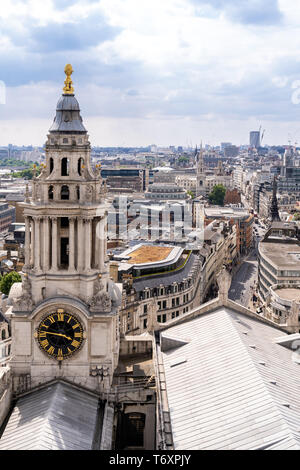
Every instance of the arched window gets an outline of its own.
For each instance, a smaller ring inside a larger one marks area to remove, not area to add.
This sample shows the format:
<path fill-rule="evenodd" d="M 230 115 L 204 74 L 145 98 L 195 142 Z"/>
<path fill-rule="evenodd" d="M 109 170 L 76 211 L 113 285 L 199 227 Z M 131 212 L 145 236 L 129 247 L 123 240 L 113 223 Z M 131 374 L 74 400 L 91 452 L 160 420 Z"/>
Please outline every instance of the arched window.
<path fill-rule="evenodd" d="M 79 202 L 80 198 L 80 186 L 77 186 L 76 189 L 77 199 Z"/>
<path fill-rule="evenodd" d="M 61 176 L 69 176 L 69 162 L 68 157 L 67 159 L 66 157 L 61 160 Z"/>
<path fill-rule="evenodd" d="M 48 196 L 49 200 L 53 200 L 53 194 L 54 196 L 53 187 L 52 185 L 50 186 L 49 187 L 48 192 Z"/>
<path fill-rule="evenodd" d="M 64 184 L 61 188 L 61 200 L 69 200 L 69 187 L 65 185 Z"/>
<path fill-rule="evenodd" d="M 82 170 L 83 160 L 84 159 L 80 158 L 78 160 L 78 173 L 81 177 L 82 174 Z"/>
<path fill-rule="evenodd" d="M 6 332 L 4 328 L 1 333 L 1 337 L 3 341 L 4 340 L 6 339 Z"/>
<path fill-rule="evenodd" d="M 50 159 L 50 172 L 51 174 L 54 168 L 54 161 L 52 157 Z"/>

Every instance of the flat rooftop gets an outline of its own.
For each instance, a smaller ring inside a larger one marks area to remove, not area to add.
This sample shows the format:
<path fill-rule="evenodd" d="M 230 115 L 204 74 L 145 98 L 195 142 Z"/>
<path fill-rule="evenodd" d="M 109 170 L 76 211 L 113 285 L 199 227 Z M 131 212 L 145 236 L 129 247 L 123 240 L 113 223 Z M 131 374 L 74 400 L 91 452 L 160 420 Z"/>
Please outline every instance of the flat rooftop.
<path fill-rule="evenodd" d="M 139 269 L 154 267 L 163 267 L 173 263 L 177 262 L 183 251 L 183 248 L 175 246 L 141 243 L 133 247 L 129 248 L 123 252 L 114 256 L 114 259 L 120 262 L 119 269 L 122 271 L 130 269 L 134 266 Z"/>
<path fill-rule="evenodd" d="M 236 218 L 241 217 L 248 217 L 251 215 L 248 211 L 248 210 L 243 208 L 223 207 L 205 207 L 204 210 L 206 216 L 209 217 L 232 217 Z"/>
<path fill-rule="evenodd" d="M 281 298 L 287 300 L 293 300 L 300 301 L 300 288 L 280 288 L 282 289 L 277 289 L 273 291 Z"/>
<path fill-rule="evenodd" d="M 285 269 L 295 269 L 300 270 L 300 245 L 296 243 L 278 243 L 260 242 L 259 246 L 259 250 L 260 254 L 270 260 L 271 264 L 282 270 Z"/>
<path fill-rule="evenodd" d="M 130 264 L 142 264 L 150 262 L 156 262 L 164 260 L 172 251 L 173 247 L 155 246 L 147 245 L 143 245 L 130 253 L 130 258 L 127 262 Z"/>

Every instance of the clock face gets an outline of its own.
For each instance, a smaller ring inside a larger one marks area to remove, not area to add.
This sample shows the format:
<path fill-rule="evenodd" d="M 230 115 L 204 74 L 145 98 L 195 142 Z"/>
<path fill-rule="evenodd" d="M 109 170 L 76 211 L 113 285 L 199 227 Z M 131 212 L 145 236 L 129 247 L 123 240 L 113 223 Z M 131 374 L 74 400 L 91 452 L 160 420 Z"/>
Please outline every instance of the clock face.
<path fill-rule="evenodd" d="M 56 358 L 57 360 L 61 360 L 72 355 L 81 347 L 83 340 L 83 328 L 79 320 L 73 315 L 61 310 L 57 310 L 57 312 L 51 313 L 41 321 L 37 331 L 37 338 L 40 348 L 50 356 Z"/>

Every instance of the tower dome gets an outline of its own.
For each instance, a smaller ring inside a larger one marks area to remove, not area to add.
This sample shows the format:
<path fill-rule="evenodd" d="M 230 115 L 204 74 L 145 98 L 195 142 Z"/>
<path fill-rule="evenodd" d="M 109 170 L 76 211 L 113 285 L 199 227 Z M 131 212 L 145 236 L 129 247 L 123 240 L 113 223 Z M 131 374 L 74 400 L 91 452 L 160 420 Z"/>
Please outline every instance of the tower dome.
<path fill-rule="evenodd" d="M 56 111 L 56 115 L 54 119 L 53 123 L 49 131 L 51 133 L 73 133 L 86 134 L 87 132 L 82 122 L 82 118 L 80 114 L 80 109 L 79 104 L 77 100 L 74 95 L 74 90 L 72 86 L 72 82 L 70 76 L 73 71 L 71 66 L 68 64 L 65 69 L 67 77 L 65 81 L 65 86 L 63 89 L 63 93 L 59 100 L 57 104 Z"/>

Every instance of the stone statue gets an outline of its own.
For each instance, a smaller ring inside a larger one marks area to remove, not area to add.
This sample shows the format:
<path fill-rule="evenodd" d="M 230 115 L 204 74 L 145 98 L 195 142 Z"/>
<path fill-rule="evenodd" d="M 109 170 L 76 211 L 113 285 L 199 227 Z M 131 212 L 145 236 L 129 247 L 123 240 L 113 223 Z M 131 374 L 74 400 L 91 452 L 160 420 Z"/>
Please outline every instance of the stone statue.
<path fill-rule="evenodd" d="M 109 312 L 111 309 L 111 299 L 108 293 L 104 290 L 104 286 L 102 282 L 100 276 L 99 278 L 95 285 L 95 291 L 94 295 L 90 298 L 88 302 L 91 308 L 98 311 Z"/>
<path fill-rule="evenodd" d="M 31 283 L 28 278 L 27 274 L 23 274 L 23 281 L 21 285 L 21 289 L 19 289 L 19 285 L 15 287 L 15 295 L 13 298 L 13 310 L 18 311 L 31 311 L 34 305 L 32 298 L 31 291 Z M 14 295 L 14 293 L 11 294 Z"/>
<path fill-rule="evenodd" d="M 95 176 L 96 178 L 100 178 L 101 176 L 101 164 L 96 164 L 95 169 Z"/>

